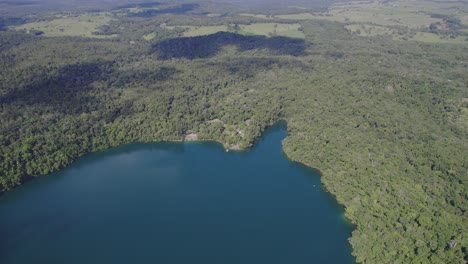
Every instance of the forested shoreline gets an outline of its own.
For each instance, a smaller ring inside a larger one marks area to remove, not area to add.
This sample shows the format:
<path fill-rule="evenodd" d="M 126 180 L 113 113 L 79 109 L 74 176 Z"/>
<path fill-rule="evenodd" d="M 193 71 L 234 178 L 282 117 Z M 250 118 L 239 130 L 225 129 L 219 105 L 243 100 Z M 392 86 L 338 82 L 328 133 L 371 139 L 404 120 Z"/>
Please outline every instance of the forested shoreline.
<path fill-rule="evenodd" d="M 357 261 L 365 263 L 462 263 L 468 260 L 467 180 L 468 174 L 468 86 L 467 63 L 468 47 L 464 45 L 396 41 L 384 36 L 365 38 L 351 33 L 340 23 L 318 20 L 281 20 L 300 24 L 306 39 L 242 35 L 235 31 L 183 38 L 181 30 L 167 27 L 191 24 L 217 26 L 229 23 L 253 23 L 261 18 L 204 17 L 188 14 L 174 16 L 159 14 L 147 18 L 125 17 L 113 20 L 96 35 L 117 35 L 101 39 L 77 37 L 50 37 L 11 30 L 0 33 L 0 190 L 7 191 L 21 184 L 24 180 L 59 170 L 85 154 L 133 142 L 182 141 L 187 134 L 197 134 L 199 140 L 213 140 L 244 149 L 251 147 L 266 128 L 281 119 L 288 123 L 288 136 L 283 143 L 283 149 L 289 158 L 321 171 L 324 186 L 345 208 L 345 215 L 356 227 L 350 239 Z M 143 36 L 154 33 L 154 38 L 146 40 Z"/>

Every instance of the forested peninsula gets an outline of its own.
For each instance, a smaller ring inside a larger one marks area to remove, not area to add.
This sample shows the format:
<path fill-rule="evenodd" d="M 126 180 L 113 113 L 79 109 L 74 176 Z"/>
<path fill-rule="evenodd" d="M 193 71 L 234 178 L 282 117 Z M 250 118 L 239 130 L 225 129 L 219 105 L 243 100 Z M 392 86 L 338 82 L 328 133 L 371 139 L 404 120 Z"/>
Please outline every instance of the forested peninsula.
<path fill-rule="evenodd" d="M 4 30 L 0 32 L 0 187 L 3 193 L 32 178 L 63 168 L 85 154 L 133 142 L 182 141 L 187 135 L 196 134 L 198 140 L 217 140 L 229 147 L 244 149 L 251 147 L 266 128 L 279 120 L 287 121 L 288 136 L 283 142 L 283 149 L 289 158 L 321 171 L 323 184 L 345 209 L 345 217 L 356 226 L 349 241 L 359 263 L 466 263 L 468 242 L 468 44 L 464 43 L 446 43 L 396 39 L 388 35 L 363 36 L 348 28 L 346 22 L 290 16 L 305 11 L 271 11 L 269 16 L 244 14 L 228 5 L 203 3 L 160 5 L 156 8 L 130 5 L 87 11 L 86 17 L 78 11 L 36 17 L 34 21 L 3 19 Z M 66 19 L 95 24 L 92 31 L 64 34 L 71 28 L 46 27 L 39 23 L 62 22 Z M 25 23 L 37 23 L 28 28 Z"/>

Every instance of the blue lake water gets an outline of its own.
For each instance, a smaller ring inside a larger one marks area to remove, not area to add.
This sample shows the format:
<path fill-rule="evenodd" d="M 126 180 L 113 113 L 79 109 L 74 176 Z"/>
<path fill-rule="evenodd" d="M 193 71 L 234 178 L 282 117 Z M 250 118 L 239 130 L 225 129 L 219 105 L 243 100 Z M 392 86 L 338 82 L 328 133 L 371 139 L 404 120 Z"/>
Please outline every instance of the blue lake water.
<path fill-rule="evenodd" d="M 83 157 L 64 170 L 36 179 L 0 197 L 0 263 L 161 263 L 165 264 L 194 263 L 212 264 L 287 263 L 354 263 L 348 240 L 352 226 L 344 220 L 342 209 L 322 187 L 318 173 L 299 164 L 289 161 L 281 150 L 281 140 L 286 136 L 285 124 L 280 123 L 266 131 L 262 139 L 250 150 L 243 152 L 225 152 L 221 145 L 212 142 L 196 143 L 156 143 L 132 144 Z"/>

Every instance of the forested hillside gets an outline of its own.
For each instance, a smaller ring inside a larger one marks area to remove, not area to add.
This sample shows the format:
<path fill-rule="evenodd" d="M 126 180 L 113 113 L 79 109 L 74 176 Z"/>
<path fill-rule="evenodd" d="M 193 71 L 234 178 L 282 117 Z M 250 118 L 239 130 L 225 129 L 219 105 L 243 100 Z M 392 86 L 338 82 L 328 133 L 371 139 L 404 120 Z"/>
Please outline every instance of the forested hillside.
<path fill-rule="evenodd" d="M 345 208 L 346 216 L 356 227 L 350 240 L 358 263 L 465 263 L 468 259 L 468 189 L 468 45 L 398 41 L 388 36 L 362 37 L 347 30 L 342 23 L 319 20 L 297 20 L 272 18 L 272 23 L 300 23 L 305 39 L 276 36 L 274 31 L 270 37 L 241 33 L 234 25 L 262 22 L 262 18 L 231 15 L 224 17 L 186 13 L 174 15 L 158 12 L 147 17 L 132 16 L 125 12 L 113 17 L 109 24 L 97 26 L 90 37 L 62 36 L 51 37 L 20 29 L 0 32 L 0 173 L 0 189 L 7 191 L 34 177 L 63 168 L 84 154 L 131 142 L 180 141 L 188 134 L 197 134 L 198 138 L 223 142 L 226 147 L 248 148 L 260 137 L 263 130 L 282 118 L 288 122 L 288 136 L 283 143 L 284 152 L 292 159 L 320 170 L 325 187 Z M 226 26 L 230 31 L 191 37 L 182 37 L 185 26 Z"/>

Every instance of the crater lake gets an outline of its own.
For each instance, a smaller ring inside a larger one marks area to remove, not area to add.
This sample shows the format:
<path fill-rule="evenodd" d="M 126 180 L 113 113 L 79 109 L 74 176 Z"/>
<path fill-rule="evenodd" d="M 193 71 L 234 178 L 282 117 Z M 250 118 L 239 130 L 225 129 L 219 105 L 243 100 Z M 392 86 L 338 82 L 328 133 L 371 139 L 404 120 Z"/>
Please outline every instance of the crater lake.
<path fill-rule="evenodd" d="M 280 122 L 268 129 L 252 149 L 240 152 L 226 152 L 220 144 L 213 142 L 161 143 L 137 143 L 87 155 L 63 170 L 33 180 L 0 197 L 0 263 L 166 263 L 170 264 L 189 263 L 217 264 L 244 263 L 267 264 L 282 263 L 355 263 L 348 240 L 353 227 L 344 219 L 344 212 L 331 195 L 324 191 L 318 172 L 289 160 L 282 151 L 281 141 L 286 135 L 286 123 Z"/>

